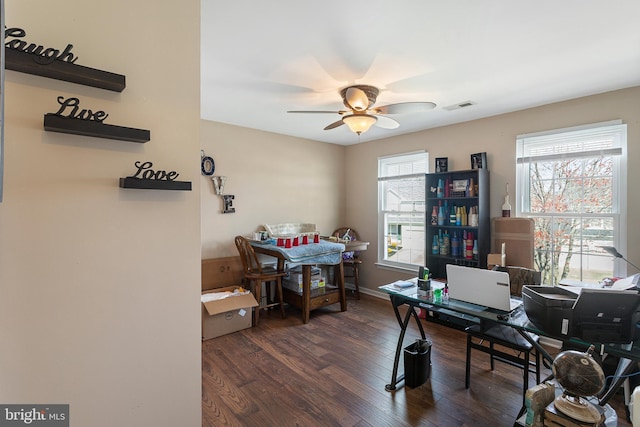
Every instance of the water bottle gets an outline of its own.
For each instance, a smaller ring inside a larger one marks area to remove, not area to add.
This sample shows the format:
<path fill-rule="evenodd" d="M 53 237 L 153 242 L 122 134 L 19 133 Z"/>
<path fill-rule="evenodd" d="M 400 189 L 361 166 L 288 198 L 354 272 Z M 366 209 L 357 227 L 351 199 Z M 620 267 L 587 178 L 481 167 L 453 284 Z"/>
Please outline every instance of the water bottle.
<path fill-rule="evenodd" d="M 436 255 L 439 254 L 439 247 L 438 236 L 436 235 L 433 236 L 432 250 L 432 254 Z"/>

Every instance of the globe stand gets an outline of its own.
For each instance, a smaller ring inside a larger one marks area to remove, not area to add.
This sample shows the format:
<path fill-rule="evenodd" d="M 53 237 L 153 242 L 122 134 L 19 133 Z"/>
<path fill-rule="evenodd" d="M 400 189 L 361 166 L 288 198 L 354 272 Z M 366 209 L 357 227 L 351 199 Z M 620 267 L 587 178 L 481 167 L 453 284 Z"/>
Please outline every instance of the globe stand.
<path fill-rule="evenodd" d="M 594 405 L 581 397 L 571 395 L 566 392 L 555 398 L 554 405 L 558 411 L 571 418 L 586 423 L 596 423 L 600 421 L 602 415 Z"/>
<path fill-rule="evenodd" d="M 564 391 L 562 395 L 557 397 L 554 401 L 555 408 L 563 414 L 573 419 L 588 423 L 595 424 L 600 421 L 601 415 L 596 406 L 586 400 L 582 397 L 598 395 L 604 386 L 605 380 L 604 373 L 601 367 L 592 357 L 594 346 L 590 345 L 586 353 L 571 350 L 563 351 L 554 359 L 552 366 L 553 375 Z"/>

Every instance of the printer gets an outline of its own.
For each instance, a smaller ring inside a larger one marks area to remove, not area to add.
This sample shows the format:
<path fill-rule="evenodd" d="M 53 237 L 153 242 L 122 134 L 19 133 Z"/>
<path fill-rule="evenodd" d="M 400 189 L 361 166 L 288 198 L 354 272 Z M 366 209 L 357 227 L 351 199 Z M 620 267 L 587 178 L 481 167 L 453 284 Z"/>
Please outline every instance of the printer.
<path fill-rule="evenodd" d="M 560 338 L 574 337 L 589 343 L 628 343 L 640 337 L 640 330 L 637 324 L 640 320 L 640 313 L 638 309 L 640 302 L 640 294 L 635 290 L 618 290 L 595 288 L 583 288 L 579 295 L 561 287 L 545 286 L 523 286 L 522 296 L 524 308 L 530 322 L 544 333 Z"/>

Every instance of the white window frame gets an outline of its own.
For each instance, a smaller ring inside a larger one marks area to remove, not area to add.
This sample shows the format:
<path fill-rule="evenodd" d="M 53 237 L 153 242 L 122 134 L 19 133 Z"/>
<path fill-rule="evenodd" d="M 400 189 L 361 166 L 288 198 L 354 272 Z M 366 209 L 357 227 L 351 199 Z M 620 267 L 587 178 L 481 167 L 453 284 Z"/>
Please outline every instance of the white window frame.
<path fill-rule="evenodd" d="M 422 179 L 422 186 L 425 187 L 426 175 L 429 171 L 429 157 L 428 152 L 424 151 L 412 152 L 378 157 L 378 261 L 377 265 L 394 269 L 416 271 L 421 264 L 416 264 L 400 262 L 387 259 L 387 226 L 386 222 L 387 214 L 398 214 L 402 211 L 390 211 L 383 209 L 384 198 L 382 182 L 392 179 Z M 422 169 L 418 170 L 412 170 L 408 173 L 396 174 L 389 174 L 384 171 L 385 167 L 394 164 L 419 160 L 423 161 Z M 421 249 L 423 252 L 427 249 L 424 241 L 424 232 L 422 236 L 423 241 Z M 425 201 L 423 198 L 422 203 L 422 215 L 424 219 Z M 413 215 L 419 214 L 420 210 L 414 210 L 409 212 Z M 423 260 L 422 265 L 426 262 Z"/>
<path fill-rule="evenodd" d="M 627 204 L 626 200 L 627 190 L 627 126 L 620 120 L 605 122 L 522 135 L 517 136 L 516 163 L 517 186 L 516 191 L 516 216 L 526 217 L 531 216 L 539 217 L 546 215 L 529 211 L 530 198 L 528 193 L 529 185 L 529 163 L 536 160 L 588 157 L 594 155 L 608 155 L 614 158 L 612 190 L 613 212 L 606 217 L 613 217 L 613 245 L 621 254 L 626 255 L 627 245 Z M 531 157 L 526 155 L 525 146 L 529 144 L 549 142 L 551 145 L 553 139 L 563 139 L 568 140 L 576 137 L 592 135 L 600 132 L 618 135 L 618 145 L 609 149 L 604 149 L 589 151 L 585 150 L 572 153 L 553 153 Z M 613 265 L 613 276 L 625 277 L 627 273 L 627 264 L 623 260 L 615 259 Z M 567 216 L 589 218 L 590 215 L 578 214 Z M 563 215 L 554 215 L 558 218 Z M 598 217 L 597 214 L 590 217 Z"/>

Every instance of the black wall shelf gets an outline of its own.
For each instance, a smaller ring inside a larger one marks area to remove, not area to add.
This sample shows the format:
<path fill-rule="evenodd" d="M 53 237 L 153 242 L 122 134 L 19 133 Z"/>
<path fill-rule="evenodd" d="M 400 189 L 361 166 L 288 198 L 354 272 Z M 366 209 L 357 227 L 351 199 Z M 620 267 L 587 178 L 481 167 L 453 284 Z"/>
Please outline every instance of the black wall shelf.
<path fill-rule="evenodd" d="M 162 180 L 144 179 L 129 177 L 124 178 L 120 178 L 120 187 L 123 188 L 148 189 L 163 190 L 173 190 L 192 191 L 192 183 L 185 181 L 174 181 Z"/>
<path fill-rule="evenodd" d="M 41 56 L 9 48 L 5 48 L 5 69 L 46 77 L 117 92 L 121 92 L 126 88 L 125 76 L 110 72 L 96 69 L 68 62 L 56 60 L 48 64 L 40 64 L 36 61 L 43 60 Z"/>
<path fill-rule="evenodd" d="M 150 130 L 145 130 L 106 124 L 93 120 L 86 120 L 62 116 L 49 113 L 44 115 L 44 130 L 49 131 L 111 139 L 142 143 L 146 142 L 150 140 Z"/>

